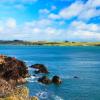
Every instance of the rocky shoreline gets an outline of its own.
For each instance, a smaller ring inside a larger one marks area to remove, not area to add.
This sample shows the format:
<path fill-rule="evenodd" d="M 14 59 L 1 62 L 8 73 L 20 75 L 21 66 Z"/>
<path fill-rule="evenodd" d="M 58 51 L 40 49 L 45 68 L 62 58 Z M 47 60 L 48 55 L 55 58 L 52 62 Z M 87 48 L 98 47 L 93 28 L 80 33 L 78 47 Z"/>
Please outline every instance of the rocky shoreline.
<path fill-rule="evenodd" d="M 14 57 L 9 57 L 4 55 L 0 55 L 0 100 L 39 100 L 38 97 L 35 96 L 31 97 L 29 95 L 29 91 L 27 87 L 19 86 L 27 82 L 26 79 L 26 78 L 30 77 L 28 70 L 28 68 L 25 63 L 26 62 L 20 61 L 22 60 L 17 59 Z M 31 66 L 30 67 L 35 69 L 34 73 L 35 75 L 40 73 L 44 73 L 44 74 L 41 78 L 40 76 L 37 81 L 42 83 L 45 84 L 51 84 L 49 83 L 57 84 L 57 85 L 61 83 L 61 80 L 59 76 L 53 76 L 52 80 L 51 78 L 50 80 L 45 74 L 49 74 L 49 72 L 46 67 L 42 64 L 35 64 Z"/>
<path fill-rule="evenodd" d="M 25 63 L 26 62 L 24 62 L 13 57 L 3 56 L 5 55 L 0 55 L 0 100 L 38 100 L 38 98 L 36 97 L 31 97 L 29 96 L 29 92 L 28 88 L 24 87 L 20 87 L 19 89 L 18 85 L 20 86 L 22 84 L 26 83 L 26 82 L 25 78 L 28 77 L 29 77 L 28 69 Z"/>

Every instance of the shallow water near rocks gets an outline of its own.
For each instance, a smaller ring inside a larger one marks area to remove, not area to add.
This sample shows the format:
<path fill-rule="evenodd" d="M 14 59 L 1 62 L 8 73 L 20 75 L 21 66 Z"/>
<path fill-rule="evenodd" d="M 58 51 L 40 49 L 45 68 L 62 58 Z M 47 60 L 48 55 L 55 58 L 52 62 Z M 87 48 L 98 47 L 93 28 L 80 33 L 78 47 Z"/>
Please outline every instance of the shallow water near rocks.
<path fill-rule="evenodd" d="M 17 58 L 25 61 L 28 66 L 29 66 L 32 64 L 40 63 L 46 65 L 48 69 L 50 72 L 50 74 L 48 75 L 50 78 L 55 75 L 59 75 L 62 79 L 63 80 L 61 85 L 53 85 L 55 84 L 45 85 L 37 82 L 38 75 L 37 77 L 32 76 L 26 80 L 28 80 L 28 84 L 24 84 L 29 87 L 31 96 L 35 95 L 39 97 L 40 99 L 41 100 L 100 100 L 100 47 L 76 47 L 67 47 L 49 46 L 13 46 L 7 45 L 5 46 L 1 45 L 0 47 L 0 54 L 4 54 L 9 56 L 13 56 Z M 35 71 L 33 69 L 29 68 L 29 71 L 31 75 L 34 75 L 33 71 Z M 75 76 L 77 76 L 80 78 L 76 79 L 72 78 Z"/>

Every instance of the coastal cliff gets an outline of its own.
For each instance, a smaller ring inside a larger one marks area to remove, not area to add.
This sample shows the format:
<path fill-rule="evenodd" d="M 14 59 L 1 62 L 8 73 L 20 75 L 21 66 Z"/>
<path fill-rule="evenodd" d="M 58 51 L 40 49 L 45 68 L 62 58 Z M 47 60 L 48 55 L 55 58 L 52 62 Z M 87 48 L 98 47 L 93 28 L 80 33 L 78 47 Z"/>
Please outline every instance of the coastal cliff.
<path fill-rule="evenodd" d="M 29 91 L 27 87 L 24 87 L 20 85 L 26 82 L 25 78 L 29 76 L 28 72 L 27 67 L 24 62 L 15 58 L 2 55 L 0 55 L 0 100 L 38 100 L 38 98 L 36 97 L 30 97 L 29 95 Z"/>

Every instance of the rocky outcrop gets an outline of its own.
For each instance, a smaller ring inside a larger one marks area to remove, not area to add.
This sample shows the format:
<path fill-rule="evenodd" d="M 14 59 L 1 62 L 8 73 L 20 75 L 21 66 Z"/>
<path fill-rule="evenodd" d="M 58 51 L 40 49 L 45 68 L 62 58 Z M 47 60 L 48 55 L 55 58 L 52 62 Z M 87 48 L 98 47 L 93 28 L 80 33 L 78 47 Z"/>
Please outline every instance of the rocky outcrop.
<path fill-rule="evenodd" d="M 35 64 L 30 67 L 33 68 L 37 69 L 35 72 L 36 74 L 41 73 L 49 73 L 46 67 L 47 66 L 45 66 L 42 64 Z"/>
<path fill-rule="evenodd" d="M 43 83 L 44 84 L 51 84 L 49 83 L 60 84 L 61 82 L 61 80 L 59 76 L 53 76 L 52 80 L 50 79 L 46 76 L 43 76 L 39 78 L 38 81 L 39 82 Z M 49 72 L 46 67 L 45 65 L 41 64 L 35 64 L 29 67 L 36 69 L 35 72 L 35 74 L 41 73 L 45 73 L 45 74 L 49 73 Z"/>
<path fill-rule="evenodd" d="M 20 79 L 20 83 L 21 83 L 21 79 L 24 79 L 26 76 L 27 78 L 28 72 L 27 68 L 24 62 L 13 57 L 3 56 L 5 55 L 0 55 L 0 77 L 1 77 L 6 80 L 8 81 L 13 80 L 17 82 L 15 83 L 19 82 L 19 78 Z"/>
<path fill-rule="evenodd" d="M 53 76 L 52 81 L 54 84 L 60 84 L 61 82 L 61 80 L 59 76 Z"/>
<path fill-rule="evenodd" d="M 22 84 L 26 82 L 25 78 L 29 76 L 28 71 L 28 69 L 24 62 L 13 57 L 3 56 L 5 55 L 0 55 L 0 100 L 38 100 L 38 98 L 36 97 L 29 97 L 29 93 L 27 89 L 22 87 L 18 88 L 17 85 Z M 39 82 L 40 82 L 44 84 L 51 84 L 49 83 L 60 84 L 61 82 L 61 80 L 59 76 L 55 76 L 51 79 L 53 80 L 49 79 L 47 76 L 43 76 L 39 78 L 38 81 Z M 30 67 L 36 69 L 35 72 L 36 73 L 45 73 L 45 74 L 49 73 L 49 72 L 46 67 L 47 66 L 45 66 L 42 64 L 35 64 Z"/>
<path fill-rule="evenodd" d="M 39 77 L 38 82 L 40 82 L 44 84 L 50 84 L 51 82 L 51 80 L 46 76 L 44 76 L 40 78 Z"/>
<path fill-rule="evenodd" d="M 61 84 L 61 80 L 59 76 L 53 76 L 52 80 L 50 79 L 46 76 L 42 76 L 42 77 L 38 79 L 38 82 L 40 82 L 44 84 L 48 84 L 52 83 L 57 84 Z"/>
<path fill-rule="evenodd" d="M 22 84 L 26 82 L 25 78 L 28 76 L 29 76 L 28 71 L 28 69 L 24 62 L 13 57 L 3 56 L 5 55 L 0 55 L 0 100 L 38 100 L 38 97 L 30 97 L 29 94 L 29 90 L 25 87 L 17 87 L 18 84 Z"/>

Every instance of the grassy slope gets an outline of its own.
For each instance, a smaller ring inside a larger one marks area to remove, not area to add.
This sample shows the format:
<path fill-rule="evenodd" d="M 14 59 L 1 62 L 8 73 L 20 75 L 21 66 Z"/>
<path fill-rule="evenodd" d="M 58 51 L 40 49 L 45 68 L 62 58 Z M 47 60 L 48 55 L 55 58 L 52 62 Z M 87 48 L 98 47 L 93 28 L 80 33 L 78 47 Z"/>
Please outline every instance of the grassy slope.
<path fill-rule="evenodd" d="M 18 45 L 42 45 L 55 46 L 100 46 L 100 42 L 47 42 L 45 41 L 35 42 L 21 41 L 16 41 L 18 42 L 14 41 L 7 42 L 9 41 L 5 42 L 0 42 L 0 44 L 6 45 L 4 44 Z"/>
<path fill-rule="evenodd" d="M 33 41 L 33 44 L 42 45 L 56 46 L 100 46 L 100 42 L 40 42 L 34 43 Z"/>

